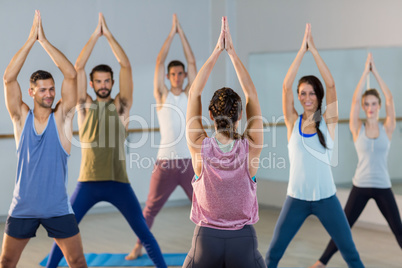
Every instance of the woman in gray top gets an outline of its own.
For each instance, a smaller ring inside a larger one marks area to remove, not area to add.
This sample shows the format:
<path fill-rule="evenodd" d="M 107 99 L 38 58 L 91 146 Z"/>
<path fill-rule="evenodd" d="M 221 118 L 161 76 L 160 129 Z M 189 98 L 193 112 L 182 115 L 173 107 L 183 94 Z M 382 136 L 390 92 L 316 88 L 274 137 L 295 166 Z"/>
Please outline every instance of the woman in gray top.
<path fill-rule="evenodd" d="M 353 187 L 351 191 L 344 210 L 350 227 L 355 223 L 369 200 L 373 198 L 387 221 L 399 244 L 402 249 L 402 223 L 398 208 L 391 187 L 390 177 L 388 173 L 387 161 L 392 135 L 396 125 L 394 102 L 390 91 L 385 83 L 380 76 L 375 66 L 371 53 L 369 53 L 363 74 L 355 90 L 353 97 L 350 115 L 350 127 L 358 157 L 358 163 L 353 182 Z M 370 70 L 376 79 L 385 97 L 386 118 L 383 124 L 378 120 L 381 103 L 380 95 L 376 89 L 369 89 L 362 93 L 366 77 L 370 74 Z M 312 267 L 318 268 L 326 266 L 330 259 L 338 250 L 334 242 L 331 240 L 322 256 Z M 360 101 L 367 118 L 364 123 L 359 119 L 360 107 Z"/>

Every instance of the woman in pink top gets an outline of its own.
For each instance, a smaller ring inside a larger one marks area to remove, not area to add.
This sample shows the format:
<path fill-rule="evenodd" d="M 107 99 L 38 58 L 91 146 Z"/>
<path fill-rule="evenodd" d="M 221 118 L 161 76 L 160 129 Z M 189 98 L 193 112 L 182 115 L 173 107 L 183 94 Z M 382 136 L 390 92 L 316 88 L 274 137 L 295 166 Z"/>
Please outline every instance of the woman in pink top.
<path fill-rule="evenodd" d="M 193 193 L 191 219 L 196 225 L 191 249 L 182 267 L 266 267 L 263 259 L 257 248 L 257 240 L 255 231 L 252 225 L 258 221 L 258 205 L 256 195 L 256 187 L 255 176 L 258 169 L 260 155 L 263 143 L 263 123 L 256 89 L 247 71 L 234 51 L 233 45 L 226 17 L 223 16 L 221 33 L 214 51 L 198 73 L 190 89 L 188 99 L 186 135 L 195 174 L 193 181 Z M 215 137 L 209 138 L 202 125 L 202 114 L 201 95 L 210 74 L 222 50 L 226 50 L 233 64 L 246 99 L 246 111 L 248 122 L 246 132 L 241 136 L 236 132 L 242 113 L 241 97 L 230 88 L 223 88 L 216 91 L 209 105 L 209 114 L 214 123 L 216 133 Z"/>

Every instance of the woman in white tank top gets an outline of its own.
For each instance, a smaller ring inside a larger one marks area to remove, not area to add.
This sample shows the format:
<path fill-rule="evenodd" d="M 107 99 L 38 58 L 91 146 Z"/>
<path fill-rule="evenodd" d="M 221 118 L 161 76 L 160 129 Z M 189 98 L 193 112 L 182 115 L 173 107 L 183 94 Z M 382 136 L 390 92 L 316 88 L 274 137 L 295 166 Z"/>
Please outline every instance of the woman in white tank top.
<path fill-rule="evenodd" d="M 371 53 L 368 54 L 363 74 L 357 86 L 353 96 L 350 117 L 350 127 L 358 156 L 358 165 L 353 180 L 353 187 L 351 191 L 344 210 L 350 227 L 355 223 L 369 200 L 373 198 L 384 216 L 393 232 L 400 247 L 402 248 L 402 223 L 398 208 L 391 187 L 390 177 L 388 173 L 387 161 L 391 138 L 396 125 L 395 110 L 392 94 L 385 83 L 380 76 L 375 66 Z M 377 89 L 368 89 L 362 94 L 366 79 L 370 72 L 374 75 L 385 97 L 385 101 L 386 119 L 382 125 L 378 119 L 381 106 L 381 99 Z M 337 248 L 334 242 L 330 241 L 322 256 L 313 267 L 325 267 L 333 255 L 337 252 Z M 359 118 L 361 104 L 366 116 L 366 120 L 364 124 Z"/>
<path fill-rule="evenodd" d="M 338 199 L 335 194 L 336 191 L 330 166 L 335 130 L 338 120 L 337 97 L 334 79 L 315 47 L 311 33 L 311 25 L 307 24 L 302 45 L 284 80 L 283 87 L 283 109 L 287 131 L 290 168 L 290 173 L 287 197 L 277 222 L 272 239 L 266 257 L 267 268 L 277 267 L 287 247 L 307 217 L 311 215 L 315 215 L 339 246 L 343 256 L 349 267 L 364 267 L 353 242 L 349 226 Z M 316 76 L 304 76 L 299 81 L 297 89 L 298 98 L 303 108 L 303 112 L 300 116 L 295 109 L 292 86 L 303 57 L 309 50 L 313 56 L 326 87 L 326 99 L 327 107 L 324 114 L 321 107 L 324 96 L 324 87 Z M 300 266 L 306 265 L 300 262 Z"/>

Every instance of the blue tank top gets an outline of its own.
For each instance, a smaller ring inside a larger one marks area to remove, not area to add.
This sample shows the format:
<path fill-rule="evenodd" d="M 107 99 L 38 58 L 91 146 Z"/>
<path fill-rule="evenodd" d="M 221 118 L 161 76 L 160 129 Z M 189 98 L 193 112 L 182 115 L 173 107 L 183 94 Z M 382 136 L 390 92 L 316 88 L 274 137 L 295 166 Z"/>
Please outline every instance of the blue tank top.
<path fill-rule="evenodd" d="M 367 188 L 391 188 L 391 183 L 388 168 L 387 160 L 390 147 L 390 141 L 382 124 L 379 124 L 379 135 L 376 139 L 367 138 L 365 130 L 365 125 L 362 123 L 358 138 L 354 142 L 358 157 L 358 165 L 353 180 L 353 184 L 358 187 Z"/>
<path fill-rule="evenodd" d="M 34 116 L 32 111 L 30 110 L 27 116 L 17 151 L 17 158 L 18 158 L 16 179 L 12 203 L 9 211 L 9 215 L 16 218 L 48 218 L 71 214 L 73 213 L 66 189 L 67 179 L 67 162 L 69 155 L 64 149 L 61 144 L 53 111 L 49 116 L 46 128 L 41 134 L 37 134 L 34 124 Z"/>
<path fill-rule="evenodd" d="M 320 143 L 317 133 L 313 134 L 306 134 L 302 132 L 301 124 L 302 122 L 302 115 L 300 115 L 296 121 L 288 144 L 289 159 L 290 165 L 290 174 L 287 195 L 294 198 L 309 201 L 316 201 L 330 197 L 336 193 L 336 188 L 333 179 L 331 168 L 331 160 L 334 146 L 334 142 L 331 137 L 327 128 L 327 125 L 322 116 L 319 128 L 325 137 L 326 144 L 328 149 L 324 148 Z"/>

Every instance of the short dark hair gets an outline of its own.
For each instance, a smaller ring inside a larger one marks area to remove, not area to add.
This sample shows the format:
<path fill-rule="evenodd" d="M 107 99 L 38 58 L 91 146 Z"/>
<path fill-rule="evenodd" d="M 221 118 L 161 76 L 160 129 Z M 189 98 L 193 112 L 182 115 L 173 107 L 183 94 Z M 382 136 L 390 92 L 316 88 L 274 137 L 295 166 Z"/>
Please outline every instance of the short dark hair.
<path fill-rule="evenodd" d="M 185 71 L 185 66 L 182 62 L 177 60 L 175 60 L 171 61 L 168 65 L 168 74 L 169 72 L 172 67 L 181 66 L 182 66 L 184 71 Z"/>
<path fill-rule="evenodd" d="M 32 74 L 30 78 L 30 84 L 36 85 L 36 81 L 39 80 L 43 80 L 52 79 L 54 83 L 54 80 L 52 76 L 49 72 L 42 70 L 38 70 Z"/>
<path fill-rule="evenodd" d="M 377 98 L 380 106 L 381 104 L 381 98 L 379 93 L 376 89 L 372 88 L 371 89 L 367 89 L 362 95 L 362 105 L 364 100 L 364 99 L 366 96 L 371 95 L 377 97 Z"/>
<path fill-rule="evenodd" d="M 111 78 L 113 81 L 113 72 L 111 67 L 107 65 L 103 64 L 101 64 L 96 66 L 92 69 L 92 70 L 90 74 L 90 81 L 93 81 L 93 76 L 95 72 L 104 72 L 109 73 L 111 74 Z"/>

